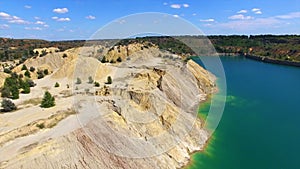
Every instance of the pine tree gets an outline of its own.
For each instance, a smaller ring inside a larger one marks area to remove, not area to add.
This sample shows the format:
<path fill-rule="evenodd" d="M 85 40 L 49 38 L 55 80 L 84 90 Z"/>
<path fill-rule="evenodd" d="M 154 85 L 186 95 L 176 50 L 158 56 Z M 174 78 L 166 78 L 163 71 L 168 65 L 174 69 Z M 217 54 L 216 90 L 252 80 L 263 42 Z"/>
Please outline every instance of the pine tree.
<path fill-rule="evenodd" d="M 55 99 L 47 90 L 44 95 L 43 99 L 41 103 L 41 107 L 44 108 L 49 108 L 55 106 Z"/>
<path fill-rule="evenodd" d="M 9 112 L 17 109 L 17 108 L 13 102 L 11 100 L 7 99 L 3 99 L 2 103 L 1 104 L 3 108 L 2 111 L 5 112 Z"/>
<path fill-rule="evenodd" d="M 110 75 L 109 77 L 108 75 L 106 84 L 112 84 L 112 79 Z"/>
<path fill-rule="evenodd" d="M 93 79 L 90 75 L 88 78 L 88 83 L 91 84 L 95 81 Z"/>
<path fill-rule="evenodd" d="M 26 77 L 30 78 L 31 76 L 29 71 L 27 69 L 24 74 Z"/>
<path fill-rule="evenodd" d="M 28 70 L 25 64 L 24 64 L 21 69 L 23 71 L 24 70 Z"/>

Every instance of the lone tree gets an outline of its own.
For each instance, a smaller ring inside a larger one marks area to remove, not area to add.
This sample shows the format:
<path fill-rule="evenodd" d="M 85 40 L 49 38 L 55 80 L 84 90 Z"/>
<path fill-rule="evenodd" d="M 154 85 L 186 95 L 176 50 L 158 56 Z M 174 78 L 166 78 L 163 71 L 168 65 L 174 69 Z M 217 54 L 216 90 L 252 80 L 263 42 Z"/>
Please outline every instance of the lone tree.
<path fill-rule="evenodd" d="M 56 86 L 56 88 L 60 86 L 58 82 L 56 82 L 54 86 L 55 88 Z"/>
<path fill-rule="evenodd" d="M 29 71 L 27 69 L 24 74 L 26 77 L 30 78 L 31 76 Z"/>
<path fill-rule="evenodd" d="M 17 109 L 17 108 L 13 102 L 11 100 L 7 99 L 3 99 L 2 103 L 1 103 L 3 108 L 2 111 L 5 112 L 9 112 Z"/>
<path fill-rule="evenodd" d="M 94 86 L 96 87 L 100 87 L 100 86 L 99 82 L 94 82 Z"/>
<path fill-rule="evenodd" d="M 28 70 L 26 66 L 27 65 L 23 65 L 21 69 L 22 70 Z"/>
<path fill-rule="evenodd" d="M 81 84 L 82 82 L 80 78 L 77 78 L 76 84 Z"/>
<path fill-rule="evenodd" d="M 106 84 L 112 84 L 112 79 L 110 75 L 109 77 L 108 75 Z"/>
<path fill-rule="evenodd" d="M 32 72 L 36 71 L 35 70 L 35 68 L 34 67 L 30 67 L 29 71 L 30 70 Z"/>
<path fill-rule="evenodd" d="M 88 78 L 88 83 L 91 84 L 95 81 L 93 79 L 90 75 Z"/>
<path fill-rule="evenodd" d="M 44 108 L 49 108 L 55 106 L 55 99 L 47 90 L 44 95 L 43 99 L 41 103 L 41 107 Z"/>

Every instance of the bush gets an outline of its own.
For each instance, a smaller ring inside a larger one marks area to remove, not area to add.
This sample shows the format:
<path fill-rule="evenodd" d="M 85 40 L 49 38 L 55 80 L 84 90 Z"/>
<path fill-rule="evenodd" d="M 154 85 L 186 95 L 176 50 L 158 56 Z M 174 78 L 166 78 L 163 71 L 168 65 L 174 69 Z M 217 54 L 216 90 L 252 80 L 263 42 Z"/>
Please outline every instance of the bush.
<path fill-rule="evenodd" d="M 96 87 L 100 87 L 100 86 L 99 82 L 94 82 L 94 86 Z"/>
<path fill-rule="evenodd" d="M 27 65 L 23 65 L 21 69 L 23 71 L 24 70 L 28 70 L 26 66 Z"/>
<path fill-rule="evenodd" d="M 15 100 L 15 99 L 19 99 L 19 88 L 18 90 L 17 86 L 12 86 L 11 89 L 11 98 Z"/>
<path fill-rule="evenodd" d="M 110 75 L 109 77 L 108 75 L 106 84 L 112 84 L 112 79 Z"/>
<path fill-rule="evenodd" d="M 91 84 L 95 81 L 93 79 L 90 75 L 88 78 L 88 83 Z"/>
<path fill-rule="evenodd" d="M 58 82 L 56 82 L 54 86 L 55 88 L 56 86 L 56 88 L 60 86 Z"/>
<path fill-rule="evenodd" d="M 6 98 L 10 97 L 11 92 L 9 87 L 4 86 L 2 90 L 1 91 L 1 97 L 5 98 L 6 96 Z"/>
<path fill-rule="evenodd" d="M 62 57 L 64 58 L 68 57 L 66 53 L 64 53 Z"/>
<path fill-rule="evenodd" d="M 32 81 L 34 80 L 28 79 L 27 78 L 27 83 L 28 83 L 30 87 L 34 87 L 36 84 Z"/>
<path fill-rule="evenodd" d="M 120 57 L 118 57 L 117 60 L 117 62 L 122 62 L 122 58 Z"/>
<path fill-rule="evenodd" d="M 4 69 L 4 73 L 8 73 L 9 74 L 13 72 L 9 69 L 7 68 L 6 68 Z"/>
<path fill-rule="evenodd" d="M 44 72 L 40 70 L 38 70 L 37 73 L 37 78 L 40 79 L 44 78 Z"/>
<path fill-rule="evenodd" d="M 30 78 L 31 76 L 29 71 L 27 69 L 24 74 L 26 77 Z"/>
<path fill-rule="evenodd" d="M 35 68 L 34 67 L 30 67 L 29 71 L 32 72 L 36 71 L 35 70 Z"/>
<path fill-rule="evenodd" d="M 45 75 L 48 75 L 49 73 L 48 69 L 45 69 L 44 72 Z"/>
<path fill-rule="evenodd" d="M 82 82 L 80 78 L 77 78 L 76 83 L 77 84 L 81 84 Z"/>
<path fill-rule="evenodd" d="M 55 106 L 55 99 L 47 90 L 44 95 L 43 99 L 41 103 L 41 107 L 44 108 L 49 108 Z"/>
<path fill-rule="evenodd" d="M 36 128 L 37 127 L 40 129 L 46 128 L 45 127 L 44 123 L 40 123 L 42 124 L 36 124 Z"/>
<path fill-rule="evenodd" d="M 106 63 L 107 61 L 105 56 L 103 56 L 102 60 L 101 58 L 101 63 Z"/>
<path fill-rule="evenodd" d="M 25 94 L 31 93 L 30 92 L 30 86 L 27 80 L 24 82 L 21 78 L 19 81 L 20 85 L 20 89 L 21 87 L 23 89 L 22 93 Z"/>
<path fill-rule="evenodd" d="M 17 108 L 13 102 L 11 100 L 7 99 L 3 99 L 2 104 L 1 102 L 2 106 L 3 109 L 1 110 L 4 112 L 9 112 L 17 109 Z"/>

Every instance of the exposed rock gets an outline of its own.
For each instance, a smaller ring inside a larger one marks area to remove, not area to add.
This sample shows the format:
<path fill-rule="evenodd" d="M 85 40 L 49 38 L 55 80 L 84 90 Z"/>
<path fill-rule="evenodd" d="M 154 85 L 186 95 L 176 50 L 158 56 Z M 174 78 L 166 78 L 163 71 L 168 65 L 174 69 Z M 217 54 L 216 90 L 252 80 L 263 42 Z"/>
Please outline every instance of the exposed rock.
<path fill-rule="evenodd" d="M 78 114 L 58 119 L 60 122 L 55 127 L 40 131 L 29 132 L 5 142 L 0 146 L 0 156 L 6 157 L 0 159 L 0 168 L 140 168 L 179 168 L 188 163 L 190 152 L 202 150 L 208 138 L 208 134 L 202 127 L 201 121 L 197 117 L 197 109 L 201 101 L 205 99 L 207 95 L 215 91 L 215 77 L 191 60 L 186 64 L 178 59 L 162 57 L 158 56 L 165 54 L 154 47 L 145 47 L 145 44 L 130 44 L 130 45 L 116 47 L 106 55 L 108 59 L 115 59 L 122 56 L 122 63 L 101 63 L 95 58 L 87 56 L 79 56 L 75 54 L 83 50 L 88 53 L 89 49 L 96 50 L 95 48 L 86 47 L 67 50 L 68 58 L 62 58 L 60 52 L 52 56 L 48 55 L 25 63 L 27 65 L 47 65 L 55 72 L 47 79 L 43 79 L 45 84 L 55 80 L 62 83 L 64 78 L 68 82 L 77 77 L 82 79 L 82 84 L 74 84 L 75 91 L 67 96 L 56 96 L 57 102 L 64 101 L 60 106 L 71 107 L 71 103 Z M 100 82 L 100 87 L 96 88 L 87 82 L 89 76 Z M 12 132 L 23 128 L 17 126 L 5 128 L 5 133 Z M 49 89 L 59 94 L 68 89 L 51 88 Z M 105 84 L 108 75 L 112 77 L 113 84 Z M 36 123 L 28 120 L 29 126 Z"/>

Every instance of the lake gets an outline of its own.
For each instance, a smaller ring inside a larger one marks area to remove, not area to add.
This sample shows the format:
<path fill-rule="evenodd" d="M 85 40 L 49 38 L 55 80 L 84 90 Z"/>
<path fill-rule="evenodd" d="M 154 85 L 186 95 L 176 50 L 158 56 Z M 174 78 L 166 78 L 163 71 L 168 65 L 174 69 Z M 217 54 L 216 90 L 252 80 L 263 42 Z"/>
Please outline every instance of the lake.
<path fill-rule="evenodd" d="M 226 75 L 227 85 L 227 99 L 225 109 L 219 125 L 204 151 L 193 154 L 191 164 L 186 168 L 193 169 L 300 169 L 300 68 L 277 65 L 264 63 L 247 59 L 243 57 L 227 57 L 223 56 L 221 60 L 223 64 Z M 199 111 L 200 117 L 205 117 L 210 107 L 210 101 L 202 104 Z M 199 59 L 193 59 L 199 63 Z M 219 97 L 217 94 L 212 97 Z"/>

